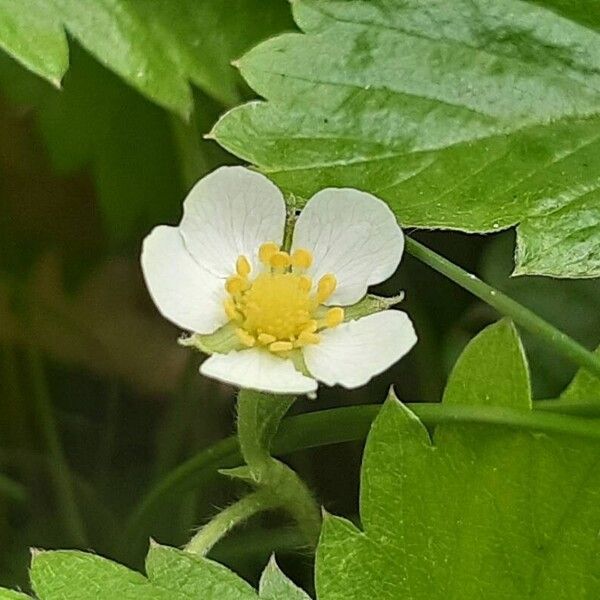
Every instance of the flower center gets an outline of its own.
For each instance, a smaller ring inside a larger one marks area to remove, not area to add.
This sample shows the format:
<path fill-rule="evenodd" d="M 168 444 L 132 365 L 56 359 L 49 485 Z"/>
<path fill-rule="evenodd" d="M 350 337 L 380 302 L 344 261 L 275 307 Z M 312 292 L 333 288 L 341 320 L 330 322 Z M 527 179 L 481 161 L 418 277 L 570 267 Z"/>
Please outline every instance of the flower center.
<path fill-rule="evenodd" d="M 251 265 L 246 256 L 237 257 L 236 274 L 227 279 L 225 287 L 229 295 L 225 302 L 225 310 L 228 316 L 237 326 L 236 332 L 241 342 L 248 347 L 262 346 L 276 353 L 284 353 L 309 344 L 317 344 L 320 339 L 319 332 L 326 328 L 338 326 L 344 320 L 344 311 L 341 307 L 327 308 L 322 306 L 336 289 L 336 280 L 333 274 L 327 274 L 320 278 L 315 291 L 312 290 L 312 279 L 304 273 L 312 263 L 312 253 L 305 249 L 296 249 L 292 255 L 280 250 L 277 244 L 268 242 L 260 246 L 259 258 L 264 268 L 254 279 L 250 279 Z"/>

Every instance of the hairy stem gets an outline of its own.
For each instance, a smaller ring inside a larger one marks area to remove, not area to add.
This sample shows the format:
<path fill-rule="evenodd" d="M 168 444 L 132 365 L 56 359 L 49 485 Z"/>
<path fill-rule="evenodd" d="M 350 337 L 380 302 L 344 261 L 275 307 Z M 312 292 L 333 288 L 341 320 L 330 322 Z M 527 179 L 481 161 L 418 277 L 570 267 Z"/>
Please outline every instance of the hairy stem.
<path fill-rule="evenodd" d="M 500 313 L 510 317 L 518 324 L 532 333 L 543 339 L 558 352 L 575 364 L 586 369 L 600 378 L 600 357 L 591 352 L 567 335 L 538 316 L 533 312 L 509 297 L 488 285 L 474 275 L 469 273 L 435 252 L 411 238 L 406 238 L 406 249 L 413 256 L 470 292 L 494 308 Z"/>
<path fill-rule="evenodd" d="M 259 512 L 272 508 L 277 508 L 279 504 L 268 489 L 260 489 L 249 494 L 220 512 L 210 521 L 200 529 L 185 547 L 185 551 L 203 556 L 207 555 L 216 543 L 235 527 Z"/>
<path fill-rule="evenodd" d="M 530 412 L 494 407 L 447 406 L 439 403 L 410 403 L 406 404 L 429 428 L 442 423 L 485 423 L 508 427 L 515 429 L 574 435 L 600 441 L 600 407 L 597 402 L 578 403 L 556 400 L 534 402 L 535 410 Z M 133 554 L 144 543 L 148 529 L 163 505 L 169 498 L 206 485 L 216 476 L 219 470 L 241 464 L 242 458 L 237 437 L 230 437 L 200 452 L 180 465 L 155 484 L 130 516 L 123 539 L 123 547 Z M 283 420 L 271 444 L 274 455 L 283 455 L 305 449 L 365 439 L 372 421 L 380 409 L 379 405 L 359 405 L 331 409 L 304 414 Z"/>
<path fill-rule="evenodd" d="M 292 516 L 307 542 L 312 547 L 316 546 L 321 526 L 321 516 L 320 509 L 308 488 L 294 470 L 271 456 L 271 445 L 283 417 L 294 401 L 294 397 L 269 395 L 242 389 L 238 398 L 238 436 L 242 455 L 248 465 L 248 473 L 244 469 L 242 476 L 249 479 L 260 489 L 266 490 L 280 506 Z"/>

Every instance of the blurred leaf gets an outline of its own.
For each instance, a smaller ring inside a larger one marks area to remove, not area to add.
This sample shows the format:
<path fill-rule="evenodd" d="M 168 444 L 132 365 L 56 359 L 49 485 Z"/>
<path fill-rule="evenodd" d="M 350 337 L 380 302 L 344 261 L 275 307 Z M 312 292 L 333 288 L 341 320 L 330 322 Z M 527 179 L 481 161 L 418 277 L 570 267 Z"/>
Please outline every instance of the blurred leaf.
<path fill-rule="evenodd" d="M 327 515 L 317 554 L 316 582 L 319 600 L 412 599 L 482 598 L 496 600 L 597 598 L 600 593 L 600 571 L 598 529 L 600 525 L 600 474 L 598 470 L 598 443 L 571 436 L 553 436 L 483 424 L 447 424 L 436 427 L 432 441 L 422 423 L 392 395 L 386 402 L 369 433 L 363 462 L 360 512 L 363 531 L 344 519 Z M 476 408 L 493 407 L 516 411 L 531 411 L 527 367 L 519 340 L 510 322 L 502 321 L 487 328 L 469 344 L 453 372 L 444 397 L 444 403 Z"/>
<path fill-rule="evenodd" d="M 0 47 L 13 56 L 22 64 L 33 72 L 47 79 L 56 86 L 60 86 L 60 81 L 68 66 L 68 48 L 66 36 L 61 25 L 56 18 L 55 9 L 49 0 L 0 0 Z"/>
<path fill-rule="evenodd" d="M 233 109 L 218 122 L 212 134 L 227 149 L 258 166 L 285 189 L 306 199 L 323 187 L 354 187 L 370 191 L 387 201 L 405 227 L 442 228 L 471 232 L 490 232 L 518 225 L 517 271 L 565 277 L 600 277 L 600 36 L 596 31 L 561 17 L 555 12 L 516 0 L 464 0 L 425 2 L 418 0 L 348 0 L 298 0 L 293 4 L 296 21 L 305 33 L 282 35 L 259 45 L 238 62 L 245 79 L 268 102 L 255 102 Z M 578 1 L 573 12 L 600 26 L 596 0 Z"/>
<path fill-rule="evenodd" d="M 176 330 L 144 308 L 146 302 L 137 265 L 124 260 L 114 260 L 97 267 L 72 295 L 66 291 L 58 262 L 55 258 L 48 256 L 39 262 L 27 282 L 22 286 L 13 281 L 0 281 L 0 342 L 35 345 L 55 359 L 67 364 L 81 366 L 95 373 L 120 376 L 130 384 L 143 392 L 159 393 L 173 390 L 180 379 L 185 365 L 185 351 L 178 347 Z"/>
<path fill-rule="evenodd" d="M 161 105 L 186 117 L 192 113 L 193 99 L 189 83 L 193 83 L 220 102 L 232 104 L 239 100 L 237 76 L 228 63 L 251 45 L 289 26 L 289 9 L 282 0 L 181 0 L 175 3 L 169 0 L 64 0 L 0 0 L 0 45 L 21 63 L 56 84 L 66 72 L 68 59 L 65 29 L 101 62 L 146 96 Z"/>
<path fill-rule="evenodd" d="M 80 50 L 72 53 L 73 66 L 64 83 L 64 91 L 57 93 L 5 60 L 0 62 L 0 83 L 13 102 L 24 104 L 34 103 L 36 115 L 54 167 L 63 175 L 92 166 L 100 209 L 106 231 L 113 242 L 122 243 L 137 239 L 155 223 L 175 218 L 180 210 L 180 199 L 183 193 L 176 149 L 173 141 L 170 120 L 164 111 L 147 102 Z M 21 82 L 15 90 L 11 87 L 16 80 Z"/>
<path fill-rule="evenodd" d="M 492 241 L 483 255 L 480 271 L 481 277 L 491 285 L 523 304 L 589 348 L 595 347 L 600 340 L 600 284 L 600 280 L 580 281 L 561 281 L 540 277 L 510 277 L 512 250 L 512 235 L 506 234 Z M 573 368 L 536 336 L 524 331 L 523 340 L 530 359 L 534 391 L 537 398 L 554 397 L 566 386 L 573 374 Z"/>

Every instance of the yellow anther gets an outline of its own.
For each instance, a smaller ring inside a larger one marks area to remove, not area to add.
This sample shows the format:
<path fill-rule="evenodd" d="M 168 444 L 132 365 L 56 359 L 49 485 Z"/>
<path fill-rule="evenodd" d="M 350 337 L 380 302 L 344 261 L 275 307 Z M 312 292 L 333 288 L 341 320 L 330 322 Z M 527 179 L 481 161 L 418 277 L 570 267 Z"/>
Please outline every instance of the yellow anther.
<path fill-rule="evenodd" d="M 333 307 L 327 311 L 325 318 L 326 325 L 331 328 L 335 327 L 343 322 L 344 318 L 344 310 L 340 307 Z"/>
<path fill-rule="evenodd" d="M 300 248 L 294 251 L 291 257 L 291 262 L 292 266 L 301 269 L 307 269 L 311 266 L 313 259 L 312 253 L 306 249 Z"/>
<path fill-rule="evenodd" d="M 238 275 L 233 275 L 227 279 L 225 286 L 227 292 L 232 295 L 237 295 L 246 290 L 250 285 L 247 280 L 243 278 Z"/>
<path fill-rule="evenodd" d="M 312 285 L 312 281 L 311 278 L 305 275 L 303 275 L 298 278 L 299 279 L 298 284 L 300 290 L 303 291 L 307 292 L 311 289 Z"/>
<path fill-rule="evenodd" d="M 240 277 L 245 278 L 250 274 L 251 268 L 250 262 L 248 260 L 245 255 L 240 255 L 236 262 L 236 272 Z"/>
<path fill-rule="evenodd" d="M 236 329 L 236 334 L 241 342 L 248 347 L 253 347 L 256 343 L 256 339 L 250 334 L 242 328 Z"/>
<path fill-rule="evenodd" d="M 317 299 L 319 303 L 323 303 L 331 296 L 335 289 L 337 284 L 337 281 L 334 275 L 330 274 L 326 274 L 320 278 L 318 283 L 317 294 Z"/>
<path fill-rule="evenodd" d="M 317 328 L 318 328 L 318 324 L 316 320 L 309 320 L 303 329 L 302 332 L 312 333 L 316 332 Z"/>
<path fill-rule="evenodd" d="M 276 269 L 286 269 L 290 264 L 290 257 L 288 253 L 283 251 L 278 251 L 271 255 L 269 260 L 269 264 Z"/>
<path fill-rule="evenodd" d="M 276 336 L 270 334 L 264 333 L 262 333 L 258 335 L 258 339 L 259 343 L 264 345 L 268 345 L 276 341 Z"/>
<path fill-rule="evenodd" d="M 275 341 L 269 345 L 269 350 L 273 352 L 284 352 L 289 351 L 293 349 L 293 343 L 288 341 Z"/>
<path fill-rule="evenodd" d="M 262 263 L 269 266 L 271 257 L 277 252 L 279 251 L 279 246 L 273 242 L 268 242 L 261 245 L 259 249 L 259 258 Z"/>
<path fill-rule="evenodd" d="M 227 317 L 231 320 L 237 321 L 238 320 L 242 320 L 242 316 L 238 310 L 232 298 L 227 298 L 224 303 L 225 310 Z"/>
<path fill-rule="evenodd" d="M 310 344 L 316 344 L 320 342 L 320 337 L 318 334 L 304 330 L 300 334 L 294 345 L 297 347 L 301 347 Z"/>

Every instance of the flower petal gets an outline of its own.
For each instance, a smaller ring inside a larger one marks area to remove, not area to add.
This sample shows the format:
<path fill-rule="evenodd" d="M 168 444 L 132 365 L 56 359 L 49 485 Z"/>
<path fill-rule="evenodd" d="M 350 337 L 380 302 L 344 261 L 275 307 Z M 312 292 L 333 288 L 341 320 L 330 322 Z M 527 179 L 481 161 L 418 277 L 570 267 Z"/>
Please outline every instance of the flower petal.
<path fill-rule="evenodd" d="M 407 313 L 391 310 L 374 314 L 321 332 L 321 340 L 319 344 L 305 346 L 303 352 L 305 363 L 312 376 L 328 385 L 339 384 L 347 388 L 355 388 L 364 385 L 373 377 L 383 372 L 409 352 L 416 342 L 417 337 Z"/>
<path fill-rule="evenodd" d="M 199 181 L 189 193 L 184 203 L 184 212 L 180 227 L 186 246 L 197 262 L 217 276 L 226 277 L 235 272 L 236 259 L 243 253 L 253 265 L 257 265 L 257 250 L 262 243 L 270 241 L 282 243 L 286 214 L 285 202 L 279 189 L 264 176 L 248 169 L 236 166 L 219 168 Z"/>
<path fill-rule="evenodd" d="M 347 305 L 355 303 L 365 295 L 368 286 L 383 281 L 392 275 L 400 261 L 404 246 L 403 234 L 392 212 L 384 202 L 370 194 L 353 189 L 339 189 L 329 188 L 319 192 L 311 198 L 297 220 L 293 238 L 293 248 L 306 248 L 313 253 L 314 261 L 309 273 L 316 281 L 326 273 L 333 273 L 337 280 L 337 288 L 326 303 L 330 305 Z"/>
<path fill-rule="evenodd" d="M 278 357 L 266 350 L 255 348 L 245 350 L 233 351 L 227 354 L 214 354 L 201 365 L 200 372 L 206 376 L 243 388 L 282 394 L 307 394 L 313 392 L 317 389 L 317 382 L 296 370 L 291 360 Z"/>
<path fill-rule="evenodd" d="M 165 226 L 158 226 L 144 240 L 141 258 L 143 274 L 151 296 L 162 315 L 182 328 L 199 333 L 210 334 L 227 321 L 223 305 L 226 294 L 223 281 L 201 267 L 197 263 L 188 252 L 178 228 Z"/>

